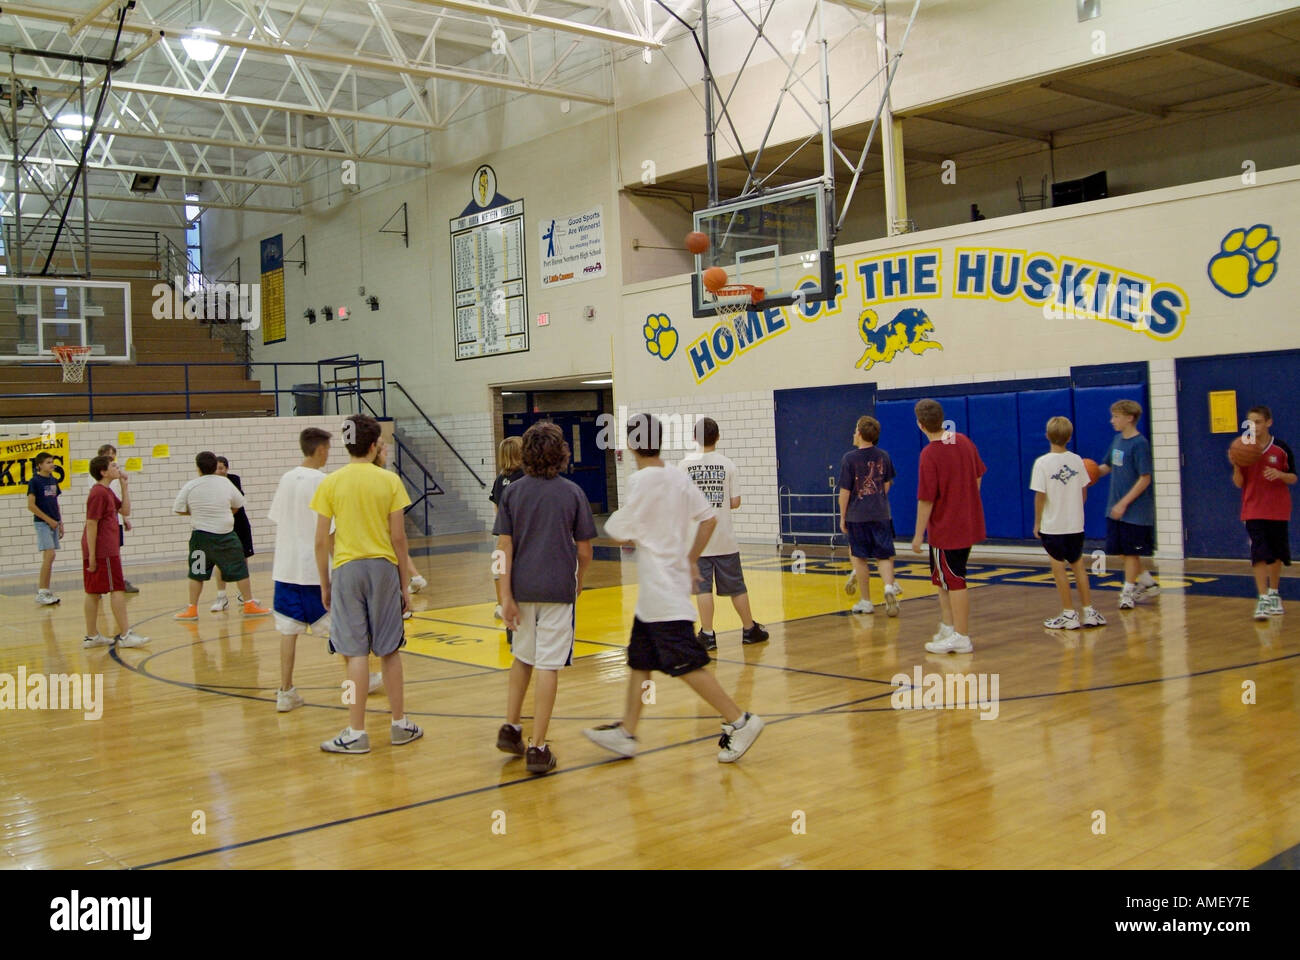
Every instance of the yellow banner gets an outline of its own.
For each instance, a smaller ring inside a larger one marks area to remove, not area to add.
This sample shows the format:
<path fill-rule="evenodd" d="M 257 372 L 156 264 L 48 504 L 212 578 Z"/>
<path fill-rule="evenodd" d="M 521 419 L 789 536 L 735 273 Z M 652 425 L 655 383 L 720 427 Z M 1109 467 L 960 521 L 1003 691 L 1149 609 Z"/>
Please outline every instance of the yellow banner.
<path fill-rule="evenodd" d="M 52 475 L 58 480 L 61 489 L 66 490 L 70 488 L 70 476 L 65 467 L 69 462 L 69 436 L 66 432 L 19 439 L 0 439 L 0 494 L 27 494 L 28 483 L 35 474 L 33 459 L 39 451 L 46 450 L 54 456 L 55 462 Z"/>

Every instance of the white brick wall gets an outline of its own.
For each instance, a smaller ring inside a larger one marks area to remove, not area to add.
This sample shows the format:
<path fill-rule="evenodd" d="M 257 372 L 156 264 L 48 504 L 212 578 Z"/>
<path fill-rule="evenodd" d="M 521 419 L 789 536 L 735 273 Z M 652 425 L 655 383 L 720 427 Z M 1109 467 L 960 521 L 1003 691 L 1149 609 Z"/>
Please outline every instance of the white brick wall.
<path fill-rule="evenodd" d="M 1183 527 L 1181 498 L 1180 450 L 1178 440 L 1178 417 L 1174 358 L 1149 360 L 1149 403 L 1151 408 L 1143 421 L 1160 426 L 1150 436 L 1154 466 L 1153 480 L 1156 506 L 1156 555 L 1161 558 L 1180 559 L 1184 556 Z"/>
<path fill-rule="evenodd" d="M 438 428 L 487 486 L 482 487 L 421 417 L 400 417 L 396 422 L 418 445 L 422 452 L 432 452 L 433 462 L 426 465 L 439 474 L 448 488 L 462 498 L 483 522 L 485 530 L 491 530 L 495 510 L 487 497 L 497 472 L 492 413 L 488 410 L 479 413 L 431 415 Z"/>
<path fill-rule="evenodd" d="M 171 508 L 181 485 L 197 475 L 193 456 L 205 449 L 228 458 L 232 472 L 241 477 L 256 551 L 263 558 L 273 553 L 273 525 L 265 517 L 281 474 L 302 462 L 297 436 L 307 426 L 319 426 L 335 435 L 327 470 L 338 469 L 349 461 L 339 435 L 339 416 L 204 420 L 122 421 L 56 424 L 58 431 L 69 433 L 71 459 L 90 460 L 101 443 L 116 443 L 120 464 L 135 456 L 142 459 L 141 470 L 129 474 L 132 505 L 132 531 L 126 534 L 123 565 L 174 559 L 179 565 L 185 561 L 190 519 L 173 514 Z M 15 494 L 0 499 L 0 575 L 31 573 L 34 587 L 39 561 L 32 515 L 27 511 L 25 495 Z M 55 574 L 75 572 L 81 568 L 79 546 L 84 524 L 86 498 L 90 481 L 88 474 L 71 475 L 69 487 L 59 497 L 66 533 L 55 563 Z M 11 438 L 39 436 L 40 424 L 4 425 L 0 436 Z M 152 450 L 158 443 L 170 446 L 168 459 L 152 459 Z M 135 444 L 129 447 L 118 443 L 120 432 L 134 432 Z"/>

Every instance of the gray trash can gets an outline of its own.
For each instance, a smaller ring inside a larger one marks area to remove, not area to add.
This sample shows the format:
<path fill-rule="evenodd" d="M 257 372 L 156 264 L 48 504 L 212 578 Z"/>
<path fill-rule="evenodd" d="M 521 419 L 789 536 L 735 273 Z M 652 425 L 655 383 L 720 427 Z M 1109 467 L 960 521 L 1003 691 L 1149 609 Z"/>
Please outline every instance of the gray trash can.
<path fill-rule="evenodd" d="M 295 416 L 318 416 L 323 414 L 323 389 L 319 384 L 313 383 L 293 385 L 292 390 Z"/>

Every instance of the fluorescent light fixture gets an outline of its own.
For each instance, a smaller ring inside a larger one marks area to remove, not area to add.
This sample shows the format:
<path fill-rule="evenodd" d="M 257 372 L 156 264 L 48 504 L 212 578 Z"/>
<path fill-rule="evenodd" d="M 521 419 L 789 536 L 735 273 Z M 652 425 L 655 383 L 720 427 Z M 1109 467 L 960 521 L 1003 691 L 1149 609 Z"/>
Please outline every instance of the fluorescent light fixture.
<path fill-rule="evenodd" d="M 221 36 L 218 31 L 204 27 L 196 27 L 191 29 L 188 35 L 182 37 L 181 44 L 190 58 L 198 62 L 208 62 L 214 59 L 219 48 L 219 44 L 207 38 Z"/>
<path fill-rule="evenodd" d="M 58 116 L 57 121 L 60 125 L 67 126 L 74 126 L 89 127 L 92 121 L 89 117 L 76 113 L 65 113 Z"/>
<path fill-rule="evenodd" d="M 517 394 L 515 392 L 507 391 L 502 391 L 501 396 L 513 396 Z"/>
<path fill-rule="evenodd" d="M 607 379 L 602 379 L 586 380 L 582 381 L 583 384 L 598 385 L 603 385 L 612 384 L 613 382 L 612 378 Z"/>

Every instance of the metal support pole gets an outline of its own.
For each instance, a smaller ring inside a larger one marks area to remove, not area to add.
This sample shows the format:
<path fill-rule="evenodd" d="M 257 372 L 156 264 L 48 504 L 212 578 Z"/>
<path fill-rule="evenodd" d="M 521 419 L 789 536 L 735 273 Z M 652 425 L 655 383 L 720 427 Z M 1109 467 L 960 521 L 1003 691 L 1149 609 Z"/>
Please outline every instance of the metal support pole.
<path fill-rule="evenodd" d="M 14 57 L 11 52 L 10 59 L 10 106 L 12 121 L 12 131 L 10 137 L 13 166 L 13 220 L 15 227 L 13 234 L 15 240 L 16 254 L 10 253 L 9 273 L 13 275 L 25 277 L 26 271 L 23 238 L 22 211 L 22 196 L 19 139 L 19 114 L 18 103 L 22 94 L 16 72 Z"/>
<path fill-rule="evenodd" d="M 88 174 L 84 168 L 80 176 L 83 230 L 83 265 L 84 273 L 87 278 L 92 277 L 90 228 L 88 202 Z M 86 130 L 84 122 L 86 105 L 85 98 L 85 66 L 83 62 L 80 66 L 78 83 L 79 95 L 79 111 L 83 136 L 90 137 L 94 131 Z M 81 158 L 82 162 L 88 162 L 90 145 L 86 145 Z"/>
<path fill-rule="evenodd" d="M 715 131 L 713 113 L 713 77 L 709 55 L 708 18 L 708 0 L 701 0 L 701 18 L 700 22 L 701 42 L 704 58 L 705 76 L 706 164 L 708 184 L 708 206 L 716 206 L 719 201 L 715 147 Z"/>
<path fill-rule="evenodd" d="M 823 0 L 817 0 L 818 39 L 821 79 L 821 111 L 822 133 L 823 175 L 827 187 L 828 199 L 824 216 L 832 237 L 826 238 L 819 238 L 819 242 L 824 242 L 833 238 L 835 231 L 835 176 L 833 151 L 834 147 L 830 96 L 828 45 L 825 29 Z"/>

